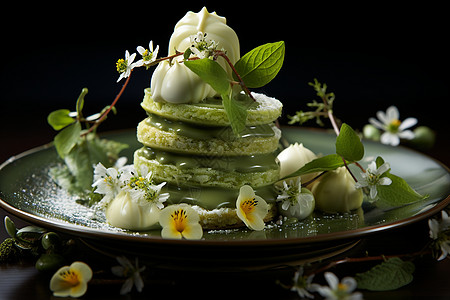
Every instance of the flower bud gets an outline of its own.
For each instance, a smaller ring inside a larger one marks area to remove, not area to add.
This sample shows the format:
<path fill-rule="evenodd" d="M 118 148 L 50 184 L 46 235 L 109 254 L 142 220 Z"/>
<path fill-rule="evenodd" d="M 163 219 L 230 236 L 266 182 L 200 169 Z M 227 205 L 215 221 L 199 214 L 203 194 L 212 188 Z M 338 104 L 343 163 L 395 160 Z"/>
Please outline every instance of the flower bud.
<path fill-rule="evenodd" d="M 147 205 L 141 205 L 131 198 L 128 192 L 121 191 L 109 204 L 105 211 L 107 222 L 116 227 L 131 230 L 144 230 L 149 229 L 158 222 L 160 211 L 155 204 L 150 203 Z"/>
<path fill-rule="evenodd" d="M 316 203 L 316 208 L 324 212 L 328 212 L 332 213 L 339 212 L 347 212 L 361 207 L 363 200 L 363 194 L 362 190 L 355 187 L 355 182 L 354 180 L 345 167 L 341 167 L 336 170 L 327 172 L 326 174 L 322 176 L 320 181 L 315 183 L 312 188 Z"/>
<path fill-rule="evenodd" d="M 413 130 L 414 134 L 414 138 L 410 141 L 410 144 L 420 150 L 427 150 L 431 148 L 432 148 L 435 143 L 436 135 L 434 131 L 428 127 L 426 126 L 420 126 Z"/>
<path fill-rule="evenodd" d="M 276 157 L 279 161 L 280 165 L 280 179 L 291 174 L 296 171 L 302 167 L 307 163 L 317 158 L 317 157 L 312 151 L 305 147 L 301 144 L 296 143 L 291 145 L 285 149 Z M 318 174 L 313 173 L 311 174 L 306 174 L 301 176 L 301 182 L 304 183 L 312 179 Z"/>
<path fill-rule="evenodd" d="M 363 128 L 363 134 L 365 138 L 370 139 L 375 141 L 379 141 L 381 136 L 380 130 L 378 129 L 374 126 L 370 124 L 366 124 Z"/>

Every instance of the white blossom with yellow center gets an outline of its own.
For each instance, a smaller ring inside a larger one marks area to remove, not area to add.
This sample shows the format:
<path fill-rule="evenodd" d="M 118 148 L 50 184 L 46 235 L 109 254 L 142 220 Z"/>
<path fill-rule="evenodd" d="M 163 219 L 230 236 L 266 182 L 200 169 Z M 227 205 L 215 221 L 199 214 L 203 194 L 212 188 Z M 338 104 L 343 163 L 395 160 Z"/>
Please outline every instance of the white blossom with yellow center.
<path fill-rule="evenodd" d="M 200 219 L 198 213 L 187 204 L 179 204 L 177 205 L 171 205 L 167 207 L 162 210 L 159 218 L 159 222 L 162 227 L 161 235 L 163 238 L 174 239 L 182 239 L 182 238 L 195 240 L 196 239 L 201 239 L 203 232 L 201 225 L 199 223 Z"/>
<path fill-rule="evenodd" d="M 249 185 L 245 185 L 240 188 L 240 192 L 236 202 L 236 209 L 237 215 L 245 224 L 249 228 L 253 230 L 258 231 L 265 229 L 264 217 L 268 214 L 268 206 L 265 200 L 259 196 L 255 195 L 254 191 Z"/>
<path fill-rule="evenodd" d="M 381 136 L 381 143 L 390 145 L 395 146 L 399 145 L 401 139 L 405 139 L 410 140 L 414 138 L 414 133 L 410 130 L 405 130 L 417 124 L 417 118 L 408 118 L 403 121 L 399 120 L 400 115 L 398 109 L 394 106 L 390 106 L 385 113 L 382 111 L 377 111 L 377 119 L 373 118 L 368 119 L 370 123 L 377 128 L 385 131 Z"/>
<path fill-rule="evenodd" d="M 50 284 L 50 288 L 53 292 L 53 295 L 57 297 L 79 297 L 85 294 L 87 290 L 87 284 L 91 279 L 93 274 L 92 271 L 88 265 L 82 262 L 74 262 L 69 266 L 65 266 L 61 268 L 55 273 L 51 279 Z"/>

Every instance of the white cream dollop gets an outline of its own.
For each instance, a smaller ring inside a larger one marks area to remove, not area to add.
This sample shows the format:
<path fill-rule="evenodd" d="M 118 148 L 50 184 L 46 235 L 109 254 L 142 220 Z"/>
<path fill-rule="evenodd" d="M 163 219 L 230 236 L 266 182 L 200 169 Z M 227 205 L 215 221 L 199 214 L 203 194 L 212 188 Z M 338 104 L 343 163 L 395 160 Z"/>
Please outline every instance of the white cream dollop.
<path fill-rule="evenodd" d="M 157 102 L 184 103 L 197 103 L 208 97 L 212 97 L 218 95 L 215 91 L 182 63 L 184 56 L 179 56 L 172 60 L 171 64 L 167 61 L 161 62 L 155 70 L 152 76 L 151 83 L 151 87 L 152 99 Z M 215 12 L 210 14 L 205 7 L 198 13 L 189 12 L 177 23 L 169 42 L 169 55 L 176 54 L 176 51 L 183 52 L 192 45 L 190 37 L 200 32 L 207 33 L 206 41 L 214 40 L 218 45 L 218 49 L 224 49 L 228 57 L 233 64 L 240 58 L 239 40 L 235 32 L 226 23 L 226 19 L 217 15 Z M 231 69 L 224 59 L 220 58 L 216 61 L 231 75 Z"/>
<path fill-rule="evenodd" d="M 207 97 L 212 97 L 217 93 L 199 77 L 190 70 L 182 63 L 175 61 L 171 67 L 168 61 L 163 61 L 158 65 L 153 74 L 151 82 L 151 87 L 152 99 L 157 102 L 164 102 L 164 101 L 177 104 L 182 103 L 197 103 L 206 98 Z"/>
<path fill-rule="evenodd" d="M 282 151 L 278 154 L 277 158 L 280 164 L 280 179 L 291 174 L 301 168 L 307 163 L 317 158 L 317 156 L 308 148 L 304 147 L 302 143 L 296 143 L 291 145 Z M 301 182 L 305 183 L 309 181 L 314 178 L 318 174 L 313 173 L 311 174 L 306 174 L 301 176 Z"/>
<path fill-rule="evenodd" d="M 128 192 L 122 190 L 109 204 L 105 212 L 106 218 L 108 223 L 116 227 L 131 230 L 147 230 L 153 228 L 158 223 L 160 212 L 161 210 L 154 204 L 141 205 L 137 202 L 132 200 Z"/>
<path fill-rule="evenodd" d="M 174 31 L 170 39 L 169 46 L 169 55 L 175 54 L 175 50 L 182 52 L 191 46 L 191 42 L 190 37 L 197 34 L 199 32 L 207 33 L 206 40 L 209 41 L 214 40 L 218 45 L 218 49 L 224 49 L 228 57 L 234 65 L 240 57 L 240 49 L 239 40 L 235 31 L 226 24 L 226 18 L 218 15 L 214 12 L 210 14 L 204 6 L 199 13 L 189 12 L 175 25 Z M 227 66 L 229 72 L 232 72 L 223 60 L 218 60 L 220 64 L 223 63 L 223 67 Z"/>
<path fill-rule="evenodd" d="M 315 182 L 312 188 L 312 192 L 315 198 L 316 208 L 324 212 L 328 212 L 333 213 L 340 212 L 344 213 L 361 207 L 363 200 L 363 194 L 362 190 L 355 187 L 355 182 L 354 180 L 345 167 L 340 167 L 333 171 L 330 171 L 321 177 L 320 181 Z"/>

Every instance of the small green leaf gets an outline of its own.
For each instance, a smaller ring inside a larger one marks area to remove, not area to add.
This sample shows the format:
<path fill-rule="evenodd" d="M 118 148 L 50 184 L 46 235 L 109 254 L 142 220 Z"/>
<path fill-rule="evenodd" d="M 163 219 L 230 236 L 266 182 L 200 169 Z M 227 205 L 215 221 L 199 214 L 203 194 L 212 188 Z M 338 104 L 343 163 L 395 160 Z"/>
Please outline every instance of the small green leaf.
<path fill-rule="evenodd" d="M 60 130 L 76 121 L 73 118 L 69 116 L 70 111 L 67 109 L 60 109 L 50 113 L 47 118 L 48 123 L 52 126 L 54 130 Z"/>
<path fill-rule="evenodd" d="M 265 44 L 255 48 L 247 53 L 236 62 L 235 68 L 245 84 L 249 88 L 258 88 L 263 86 L 270 82 L 277 74 L 281 68 L 284 60 L 285 50 L 285 45 L 283 40 L 278 42 Z M 234 79 L 237 80 L 237 79 L 234 73 L 233 74 Z"/>
<path fill-rule="evenodd" d="M 215 61 L 211 60 L 207 58 L 195 60 L 189 61 L 184 61 L 185 65 L 192 71 L 197 75 L 204 81 L 210 85 L 217 93 L 222 94 L 228 94 L 229 90 L 231 89 L 230 85 L 230 81 L 228 75 L 224 69 Z"/>
<path fill-rule="evenodd" d="M 391 206 L 400 206 L 411 203 L 421 200 L 425 199 L 429 196 L 424 196 L 418 193 L 412 188 L 409 185 L 404 179 L 395 175 L 391 174 L 387 174 L 383 177 L 389 177 L 393 182 L 389 185 L 378 185 L 377 189 L 379 200 L 383 203 L 389 204 Z"/>
<path fill-rule="evenodd" d="M 77 143 L 80 137 L 81 129 L 81 124 L 78 122 L 76 122 L 68 126 L 55 136 L 54 140 L 54 144 L 59 156 L 63 158 L 70 152 Z"/>
<path fill-rule="evenodd" d="M 7 216 L 5 216 L 4 221 L 5 227 L 8 234 L 11 238 L 15 238 L 16 237 L 17 229 L 13 221 Z"/>
<path fill-rule="evenodd" d="M 247 107 L 242 103 L 230 97 L 229 94 L 222 94 L 223 105 L 228 118 L 232 127 L 234 133 L 237 137 L 241 131 L 244 130 L 247 117 Z"/>
<path fill-rule="evenodd" d="M 344 162 L 341 156 L 334 154 L 324 156 L 316 159 L 306 164 L 301 168 L 293 173 L 282 179 L 293 177 L 295 177 L 306 174 L 318 172 L 329 171 L 334 170 L 340 167 L 344 166 Z"/>
<path fill-rule="evenodd" d="M 377 193 L 379 198 L 378 202 L 383 205 L 394 206 L 400 206 L 411 203 L 421 200 L 425 199 L 429 196 L 424 196 L 416 192 L 404 179 L 400 177 L 390 173 L 388 170 L 383 177 L 387 177 L 392 180 L 391 184 L 387 185 L 377 185 Z M 377 157 L 376 162 L 378 169 L 385 162 L 381 157 Z"/>
<path fill-rule="evenodd" d="M 358 289 L 366 289 L 372 291 L 382 291 L 395 290 L 410 283 L 414 279 L 412 274 L 416 268 L 412 262 L 405 262 L 397 257 L 393 257 L 365 272 L 356 274 L 355 279 L 357 282 Z"/>
<path fill-rule="evenodd" d="M 347 124 L 343 123 L 341 127 L 340 132 L 336 140 L 336 153 L 340 155 L 349 161 L 358 161 L 362 159 L 364 155 L 364 147 L 359 137 L 353 129 Z"/>
<path fill-rule="evenodd" d="M 77 100 L 76 104 L 76 108 L 77 114 L 78 116 L 82 116 L 82 110 L 84 106 L 84 98 L 87 93 L 88 93 L 88 89 L 87 88 L 83 88 Z"/>

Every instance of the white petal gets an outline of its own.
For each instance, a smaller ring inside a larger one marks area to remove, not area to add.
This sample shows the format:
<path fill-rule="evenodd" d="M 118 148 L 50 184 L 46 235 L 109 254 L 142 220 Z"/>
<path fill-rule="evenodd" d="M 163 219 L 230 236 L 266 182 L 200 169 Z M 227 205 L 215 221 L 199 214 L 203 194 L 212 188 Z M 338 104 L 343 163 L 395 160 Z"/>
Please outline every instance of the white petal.
<path fill-rule="evenodd" d="M 381 143 L 388 145 L 397 146 L 399 145 L 400 141 L 399 137 L 396 135 L 392 134 L 388 132 L 386 132 L 381 135 Z"/>
<path fill-rule="evenodd" d="M 385 128 L 386 128 L 384 124 L 380 123 L 379 121 L 374 118 L 369 118 L 369 123 L 370 123 L 374 126 L 379 129 L 385 130 Z"/>
<path fill-rule="evenodd" d="M 138 292 L 142 292 L 143 286 L 144 288 L 144 283 L 139 273 L 137 272 L 136 271 L 133 275 L 134 279 L 134 283 Z"/>
<path fill-rule="evenodd" d="M 130 292 L 133 286 L 133 280 L 132 278 L 128 278 L 122 286 L 120 292 L 121 295 L 124 295 Z"/>
<path fill-rule="evenodd" d="M 389 120 L 386 114 L 382 111 L 378 111 L 376 114 L 377 117 L 382 123 L 387 124 L 389 123 Z"/>
<path fill-rule="evenodd" d="M 389 121 L 389 123 L 394 120 L 398 120 L 399 118 L 399 112 L 396 106 L 390 106 L 387 110 L 386 114 Z"/>
<path fill-rule="evenodd" d="M 136 49 L 139 54 L 142 55 L 144 54 L 142 53 L 144 53 L 146 49 L 144 47 L 140 46 L 139 45 Z"/>
<path fill-rule="evenodd" d="M 376 171 L 377 170 L 376 163 L 377 162 L 373 161 L 368 165 L 367 172 L 374 174 Z"/>
<path fill-rule="evenodd" d="M 336 275 L 330 272 L 325 272 L 324 276 L 330 287 L 333 290 L 337 289 L 339 282 L 339 281 Z"/>
<path fill-rule="evenodd" d="M 418 120 L 415 118 L 408 118 L 404 120 L 399 127 L 399 130 L 402 131 L 405 129 L 409 128 L 417 124 Z"/>
<path fill-rule="evenodd" d="M 415 136 L 415 135 L 412 131 L 408 130 L 404 131 L 400 132 L 399 131 L 398 136 L 401 138 L 410 140 L 414 138 Z"/>
<path fill-rule="evenodd" d="M 382 177 L 384 178 L 380 178 L 378 181 L 378 185 L 382 185 L 386 186 L 391 184 L 392 182 L 392 180 L 391 179 L 387 177 Z"/>
<path fill-rule="evenodd" d="M 439 238 L 438 237 L 439 231 L 439 224 L 437 220 L 433 219 L 429 219 L 428 222 L 428 223 L 430 230 L 429 232 L 430 238 L 435 239 Z"/>
<path fill-rule="evenodd" d="M 157 45 L 154 51 L 152 51 L 153 54 L 152 59 L 155 59 L 155 61 L 159 51 L 159 45 Z"/>
<path fill-rule="evenodd" d="M 132 53 L 130 57 L 129 55 L 129 59 L 127 61 L 129 66 L 131 65 L 134 60 L 136 56 L 136 53 L 133 53 L 133 55 Z"/>
<path fill-rule="evenodd" d="M 149 43 L 149 51 L 152 52 L 153 52 L 153 43 L 152 39 Z"/>
<path fill-rule="evenodd" d="M 390 169 L 390 164 L 387 162 L 386 162 L 380 166 L 374 173 L 376 175 L 381 175 Z"/>
<path fill-rule="evenodd" d="M 377 192 L 376 185 L 372 185 L 371 187 L 370 185 L 370 197 L 371 199 L 375 199 L 377 195 Z"/>
<path fill-rule="evenodd" d="M 358 181 L 356 184 L 355 182 L 355 187 L 356 189 L 366 187 L 368 186 L 368 184 L 366 180 L 362 180 Z"/>
<path fill-rule="evenodd" d="M 348 292 L 350 293 L 357 288 L 357 283 L 355 279 L 351 277 L 346 277 L 342 279 L 342 284 L 346 285 L 348 288 Z"/>

